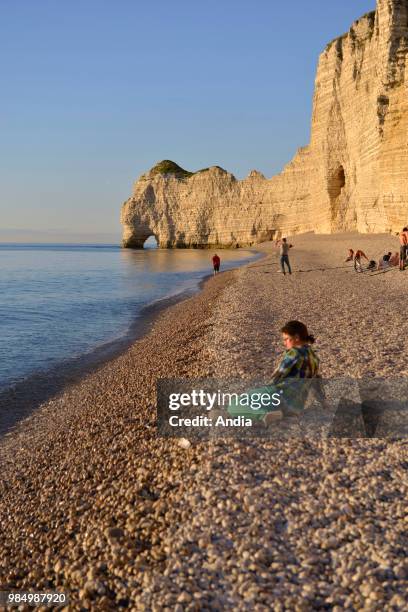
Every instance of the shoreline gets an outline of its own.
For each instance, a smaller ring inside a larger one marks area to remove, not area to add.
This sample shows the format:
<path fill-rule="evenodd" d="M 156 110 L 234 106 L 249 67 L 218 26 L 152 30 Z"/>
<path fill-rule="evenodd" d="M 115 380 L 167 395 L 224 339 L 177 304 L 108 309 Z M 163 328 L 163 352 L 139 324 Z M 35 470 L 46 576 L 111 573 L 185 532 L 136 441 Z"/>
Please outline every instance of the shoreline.
<path fill-rule="evenodd" d="M 91 360 L 88 355 L 73 360 L 60 372 L 60 366 L 41 374 L 36 374 L 0 394 L 0 404 L 7 408 L 0 425 L 0 459 L 6 447 L 18 445 L 13 440 L 14 436 L 24 438 L 26 433 L 31 439 L 32 435 L 29 429 L 38 429 L 37 420 L 41 422 L 44 416 L 47 421 L 51 416 L 52 406 L 61 402 L 67 407 L 63 397 L 70 394 L 70 389 L 90 381 L 102 371 L 108 371 L 131 351 L 137 349 L 141 341 L 145 344 L 154 343 L 155 327 L 157 323 L 161 327 L 163 320 L 175 318 L 179 320 L 178 314 L 173 314 L 175 308 L 183 309 L 183 304 L 188 305 L 191 300 L 197 299 L 205 301 L 209 286 L 214 279 L 213 275 L 207 273 L 194 288 L 184 290 L 175 295 L 157 300 L 145 306 L 141 312 L 142 318 L 137 317 L 131 327 L 131 331 L 125 338 L 106 344 L 92 352 Z M 219 285 L 229 280 L 236 270 L 249 264 L 247 262 L 241 266 L 222 272 L 216 277 Z M 253 262 L 262 259 L 263 253 L 256 253 Z M 94 353 L 99 353 L 99 359 L 94 359 Z"/>
<path fill-rule="evenodd" d="M 206 273 L 194 286 L 174 294 L 156 300 L 144 306 L 136 316 L 123 336 L 103 344 L 80 356 L 63 360 L 51 368 L 43 372 L 34 372 L 0 391 L 0 444 L 3 437 L 13 433 L 14 428 L 18 427 L 20 422 L 24 421 L 45 403 L 63 393 L 67 386 L 78 383 L 81 379 L 93 373 L 103 366 L 108 364 L 128 350 L 136 342 L 150 333 L 155 322 L 162 312 L 178 303 L 188 299 L 201 292 L 212 275 Z M 236 269 L 262 258 L 262 253 L 253 248 L 244 250 L 254 253 L 252 258 L 231 269 Z"/>
<path fill-rule="evenodd" d="M 316 336 L 323 376 L 408 375 L 403 352 L 395 350 L 404 321 L 406 276 L 398 272 L 369 277 L 340 264 L 348 247 L 356 245 L 375 257 L 388 249 L 396 238 L 385 236 L 295 236 L 291 261 L 296 274 L 284 277 L 279 273 L 277 252 L 265 244 L 265 259 L 210 278 L 200 293 L 161 312 L 148 336 L 141 338 L 128 351 L 71 387 L 41 408 L 13 438 L 0 445 L 3 457 L 0 497 L 1 549 L 0 579 L 3 589 L 54 589 L 70 593 L 70 609 L 205 609 L 220 610 L 269 609 L 289 610 L 332 609 L 405 609 L 408 584 L 408 566 L 405 552 L 408 442 L 380 439 L 344 439 L 210 440 L 183 448 L 174 440 L 156 436 L 155 386 L 156 378 L 219 378 L 265 379 L 281 354 L 280 324 L 292 317 L 305 321 Z M 352 315 L 363 303 L 365 312 L 359 317 Z"/>
<path fill-rule="evenodd" d="M 113 361 L 127 350 L 140 339 L 149 334 L 156 319 L 162 311 L 190 297 L 200 290 L 196 289 L 185 290 L 173 296 L 161 299 L 144 307 L 131 324 L 125 336 L 106 343 L 81 356 L 63 361 L 52 368 L 43 372 L 36 372 L 0 392 L 0 411 L 4 408 L 7 412 L 0 420 L 0 444 L 2 436 L 9 434 L 11 430 L 41 407 L 41 405 L 64 391 L 67 386 L 75 383 Z"/>

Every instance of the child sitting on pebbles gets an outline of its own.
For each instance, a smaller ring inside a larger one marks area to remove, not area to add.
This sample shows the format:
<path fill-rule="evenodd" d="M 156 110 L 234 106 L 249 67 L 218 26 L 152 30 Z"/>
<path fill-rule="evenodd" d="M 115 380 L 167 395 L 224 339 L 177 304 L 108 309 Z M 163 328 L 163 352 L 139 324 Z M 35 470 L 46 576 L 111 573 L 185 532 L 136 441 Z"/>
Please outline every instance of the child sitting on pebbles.
<path fill-rule="evenodd" d="M 319 359 L 312 347 L 315 341 L 314 337 L 310 335 L 305 324 L 299 321 L 294 320 L 288 322 L 281 328 L 282 338 L 286 350 L 279 364 L 273 373 L 270 385 L 262 388 L 249 391 L 247 395 L 259 397 L 263 394 L 271 397 L 280 394 L 282 401 L 278 409 L 270 405 L 265 405 L 255 410 L 249 406 L 243 406 L 239 403 L 231 403 L 228 409 L 229 414 L 236 416 L 244 416 L 256 421 L 263 421 L 266 426 L 282 417 L 285 413 L 289 415 L 300 411 L 303 407 L 309 387 L 300 381 L 319 376 Z"/>

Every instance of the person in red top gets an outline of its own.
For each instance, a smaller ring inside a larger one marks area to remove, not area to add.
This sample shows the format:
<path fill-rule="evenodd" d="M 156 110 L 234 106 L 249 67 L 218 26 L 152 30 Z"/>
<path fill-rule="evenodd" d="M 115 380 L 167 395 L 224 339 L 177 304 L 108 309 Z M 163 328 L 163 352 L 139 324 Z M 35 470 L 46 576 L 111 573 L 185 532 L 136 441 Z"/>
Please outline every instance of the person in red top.
<path fill-rule="evenodd" d="M 220 257 L 216 254 L 215 254 L 212 259 L 213 267 L 214 271 L 214 275 L 218 273 L 220 269 L 220 262 L 221 264 Z"/>

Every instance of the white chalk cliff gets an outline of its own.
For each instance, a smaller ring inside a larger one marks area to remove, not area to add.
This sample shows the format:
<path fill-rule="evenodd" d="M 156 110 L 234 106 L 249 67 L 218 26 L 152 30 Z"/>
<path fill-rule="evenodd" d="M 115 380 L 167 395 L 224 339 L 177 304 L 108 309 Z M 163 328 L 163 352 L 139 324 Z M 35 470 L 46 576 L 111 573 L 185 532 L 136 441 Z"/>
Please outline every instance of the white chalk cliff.
<path fill-rule="evenodd" d="M 328 232 L 355 230 L 362 232 L 378 232 L 397 231 L 408 222 L 408 97 L 407 84 L 408 28 L 408 0 L 377 0 L 376 10 L 353 23 L 348 33 L 332 41 L 320 56 L 315 84 L 310 145 L 298 150 L 294 158 L 279 175 L 269 179 L 253 170 L 245 180 L 239 180 L 218 166 L 191 173 L 168 161 L 161 162 L 137 180 L 131 197 L 122 207 L 121 221 L 124 227 L 123 246 L 139 249 L 149 235 L 154 235 L 161 247 L 199 247 L 251 245 L 284 234 L 293 234 L 307 231 Z"/>

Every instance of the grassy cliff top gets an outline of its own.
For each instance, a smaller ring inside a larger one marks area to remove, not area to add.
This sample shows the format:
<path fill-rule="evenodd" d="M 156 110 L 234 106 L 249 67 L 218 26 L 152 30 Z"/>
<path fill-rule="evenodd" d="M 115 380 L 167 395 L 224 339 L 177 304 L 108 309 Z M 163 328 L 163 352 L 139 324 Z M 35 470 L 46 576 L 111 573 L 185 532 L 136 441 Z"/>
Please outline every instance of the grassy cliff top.
<path fill-rule="evenodd" d="M 210 168 L 206 168 L 199 170 L 196 172 L 191 172 L 184 169 L 174 162 L 170 160 L 164 160 L 159 162 L 150 170 L 149 175 L 155 175 L 159 174 L 164 175 L 170 174 L 175 176 L 178 178 L 189 178 L 195 174 L 202 172 L 210 171 Z M 222 172 L 227 173 L 224 169 L 218 166 L 213 166 Z"/>
<path fill-rule="evenodd" d="M 163 160 L 155 165 L 150 171 L 150 174 L 156 175 L 157 174 L 172 174 L 176 176 L 187 178 L 193 175 L 193 173 L 186 170 L 182 168 L 174 162 L 170 160 Z"/>

